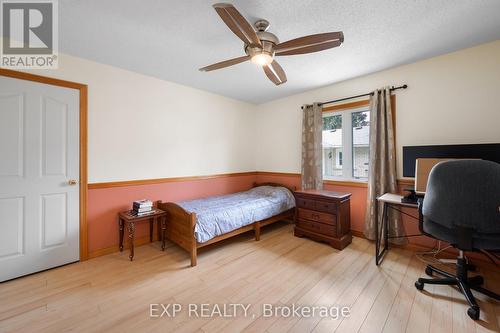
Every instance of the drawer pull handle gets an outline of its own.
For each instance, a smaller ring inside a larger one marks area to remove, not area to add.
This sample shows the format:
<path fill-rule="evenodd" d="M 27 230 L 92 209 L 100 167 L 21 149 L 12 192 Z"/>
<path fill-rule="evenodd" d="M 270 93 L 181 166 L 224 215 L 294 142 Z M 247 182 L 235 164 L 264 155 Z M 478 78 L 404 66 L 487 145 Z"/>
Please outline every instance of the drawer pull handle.
<path fill-rule="evenodd" d="M 319 215 L 317 214 L 312 214 L 312 216 L 311 214 L 312 218 L 317 219 L 319 219 Z"/>

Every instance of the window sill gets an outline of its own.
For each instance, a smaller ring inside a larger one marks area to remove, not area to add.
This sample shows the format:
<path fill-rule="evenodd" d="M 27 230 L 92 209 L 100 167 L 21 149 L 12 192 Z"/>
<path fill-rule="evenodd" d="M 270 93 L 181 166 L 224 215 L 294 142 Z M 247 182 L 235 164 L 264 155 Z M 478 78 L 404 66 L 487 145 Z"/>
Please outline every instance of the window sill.
<path fill-rule="evenodd" d="M 336 179 L 338 180 L 332 179 L 324 179 L 322 184 L 329 185 L 343 186 L 356 187 L 366 188 L 369 186 L 368 185 L 367 181 L 352 179 L 354 180 L 348 180 Z"/>

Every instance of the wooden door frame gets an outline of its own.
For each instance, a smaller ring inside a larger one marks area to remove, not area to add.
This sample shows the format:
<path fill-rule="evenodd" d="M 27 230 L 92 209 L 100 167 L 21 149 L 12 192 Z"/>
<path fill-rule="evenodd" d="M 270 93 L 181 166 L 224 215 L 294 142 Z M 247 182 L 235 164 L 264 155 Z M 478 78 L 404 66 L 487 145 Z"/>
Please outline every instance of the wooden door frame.
<path fill-rule="evenodd" d="M 2 76 L 31 81 L 79 90 L 79 149 L 80 147 L 79 157 L 80 161 L 79 166 L 80 185 L 79 212 L 79 227 L 80 225 L 79 237 L 80 261 L 88 260 L 88 238 L 87 215 L 87 194 L 88 190 L 87 159 L 87 119 L 88 97 L 88 85 L 48 77 L 0 68 L 0 76 Z"/>

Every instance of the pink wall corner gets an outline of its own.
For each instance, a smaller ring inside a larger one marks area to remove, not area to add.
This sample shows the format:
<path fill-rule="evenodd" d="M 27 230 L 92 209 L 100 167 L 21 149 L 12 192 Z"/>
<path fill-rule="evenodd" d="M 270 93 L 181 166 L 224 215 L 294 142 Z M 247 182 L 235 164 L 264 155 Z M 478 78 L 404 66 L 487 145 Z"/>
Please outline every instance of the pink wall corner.
<path fill-rule="evenodd" d="M 89 253 L 102 249 L 117 245 L 119 241 L 117 215 L 121 211 L 131 209 L 132 201 L 145 198 L 155 201 L 160 200 L 165 201 L 177 201 L 231 193 L 245 190 L 251 188 L 256 179 L 256 175 L 243 175 L 241 176 L 231 176 L 200 180 L 162 183 L 149 185 L 138 185 L 97 189 L 89 189 L 87 213 L 88 219 L 88 243 Z M 136 233 L 137 238 L 149 236 L 149 229 L 146 222 L 137 226 Z"/>
<path fill-rule="evenodd" d="M 300 175 L 286 174 L 249 174 L 247 175 L 222 177 L 200 180 L 171 182 L 147 185 L 138 185 L 97 189 L 88 189 L 88 241 L 89 253 L 102 249 L 118 245 L 118 233 L 117 216 L 118 212 L 130 209 L 133 200 L 147 198 L 155 201 L 160 200 L 165 201 L 177 201 L 231 193 L 246 190 L 252 187 L 253 183 L 274 182 L 283 184 L 300 189 Z M 325 189 L 352 194 L 351 199 L 351 230 L 363 233 L 364 228 L 367 192 L 367 188 L 360 187 L 333 185 L 325 184 Z M 403 215 L 404 226 L 407 234 L 419 234 L 418 221 Z M 423 236 L 409 239 L 411 243 L 431 247 L 435 245 L 436 241 L 430 238 Z M 147 237 L 149 232 L 148 224 L 144 223 L 136 227 L 136 238 Z M 417 216 L 417 212 L 413 209 L 407 209 L 407 213 Z"/>
<path fill-rule="evenodd" d="M 324 189 L 340 192 L 351 193 L 351 229 L 353 230 L 362 232 L 364 229 L 364 224 L 366 205 L 366 201 L 367 189 L 360 187 L 345 186 L 329 185 L 325 185 Z M 268 182 L 272 182 L 281 183 L 290 186 L 294 186 L 298 189 L 301 189 L 300 175 L 287 175 L 259 174 L 257 177 L 257 183 Z"/>
<path fill-rule="evenodd" d="M 329 190 L 348 193 L 352 193 L 351 200 L 351 230 L 359 232 L 363 232 L 364 230 L 367 195 L 367 188 L 363 187 L 345 186 L 325 184 L 324 189 Z M 259 174 L 257 177 L 257 182 L 273 182 L 282 183 L 290 186 L 294 186 L 299 189 L 301 185 L 300 182 L 300 175 Z M 407 235 L 419 234 L 418 221 L 410 217 L 403 215 L 403 223 Z M 432 247 L 436 244 L 436 240 L 425 236 L 421 236 L 417 237 L 409 237 L 409 243 L 427 247 Z M 418 218 L 418 212 L 414 209 L 409 208 L 404 210 L 406 212 Z M 402 194 L 404 186 L 400 186 L 399 191 Z"/>
<path fill-rule="evenodd" d="M 300 189 L 301 185 L 300 178 L 300 176 L 296 175 L 290 175 L 268 174 L 258 174 L 256 178 L 256 182 L 258 183 L 273 182 L 286 185 L 293 188 Z"/>

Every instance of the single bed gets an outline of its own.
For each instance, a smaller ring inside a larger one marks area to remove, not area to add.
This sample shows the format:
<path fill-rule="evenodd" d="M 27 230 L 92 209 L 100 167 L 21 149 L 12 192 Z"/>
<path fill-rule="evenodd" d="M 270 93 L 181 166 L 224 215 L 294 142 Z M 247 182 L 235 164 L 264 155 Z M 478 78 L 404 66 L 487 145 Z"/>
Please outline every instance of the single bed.
<path fill-rule="evenodd" d="M 167 239 L 173 242 L 190 253 L 191 259 L 191 266 L 197 266 L 197 249 L 245 232 L 254 230 L 257 242 L 260 238 L 260 229 L 264 226 L 280 220 L 292 220 L 295 206 L 295 201 L 292 189 L 280 184 L 272 183 L 264 183 L 262 184 L 254 184 L 253 188 L 247 191 L 224 195 L 186 201 L 176 203 L 172 202 L 163 203 L 158 201 L 158 208 L 167 212 L 167 222 L 162 228 L 162 236 L 163 240 Z M 164 248 L 164 241 L 161 247 Z"/>

